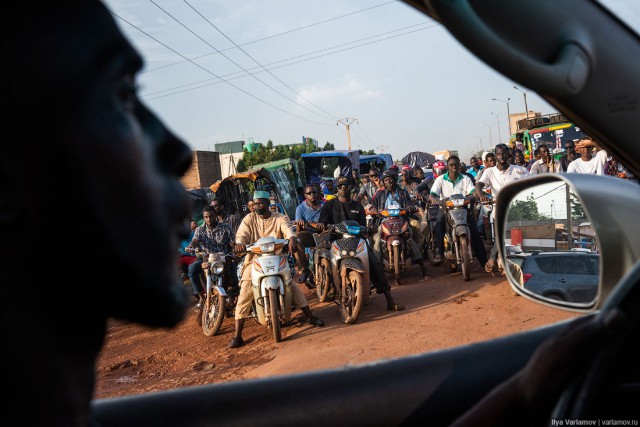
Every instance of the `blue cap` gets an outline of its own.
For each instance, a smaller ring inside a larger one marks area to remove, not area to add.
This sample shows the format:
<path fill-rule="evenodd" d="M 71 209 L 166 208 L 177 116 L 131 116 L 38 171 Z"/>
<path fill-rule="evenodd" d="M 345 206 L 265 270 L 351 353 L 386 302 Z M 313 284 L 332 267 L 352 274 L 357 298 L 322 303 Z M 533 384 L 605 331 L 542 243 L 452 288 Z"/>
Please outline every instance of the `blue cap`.
<path fill-rule="evenodd" d="M 254 200 L 259 199 L 270 199 L 270 194 L 266 191 L 262 191 L 258 190 L 260 191 L 255 191 L 253 197 Z"/>

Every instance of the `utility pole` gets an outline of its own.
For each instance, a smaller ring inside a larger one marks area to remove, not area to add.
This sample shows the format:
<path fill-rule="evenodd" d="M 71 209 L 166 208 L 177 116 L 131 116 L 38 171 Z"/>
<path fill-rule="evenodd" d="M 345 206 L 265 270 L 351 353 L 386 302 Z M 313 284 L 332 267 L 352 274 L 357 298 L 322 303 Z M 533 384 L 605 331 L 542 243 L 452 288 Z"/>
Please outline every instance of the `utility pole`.
<path fill-rule="evenodd" d="M 498 114 L 491 112 L 491 114 L 495 115 L 497 120 L 498 128 L 498 134 L 499 142 L 497 143 L 502 143 L 500 128 L 500 123 L 499 114 Z"/>
<path fill-rule="evenodd" d="M 340 119 L 336 124 L 337 126 L 341 123 L 345 125 L 346 129 L 348 145 L 348 149 L 351 150 L 350 133 L 350 124 L 357 122 L 357 119 L 347 117 L 347 118 Z"/>
<path fill-rule="evenodd" d="M 524 91 L 520 89 L 517 86 L 513 86 L 513 88 L 523 93 L 525 108 L 526 117 L 528 120 L 529 116 L 529 110 L 528 110 L 526 94 L 529 91 Z"/>
<path fill-rule="evenodd" d="M 573 246 L 573 225 L 571 207 L 571 197 L 570 188 L 568 184 L 566 184 L 566 209 L 567 213 L 568 231 L 569 251 Z"/>
<path fill-rule="evenodd" d="M 511 126 L 510 111 L 509 104 L 510 98 L 507 98 L 506 102 L 505 100 L 504 100 L 493 98 L 492 99 L 492 100 L 501 102 L 505 102 L 507 106 L 507 110 L 508 126 L 509 135 L 510 137 L 512 133 L 511 130 Z"/>

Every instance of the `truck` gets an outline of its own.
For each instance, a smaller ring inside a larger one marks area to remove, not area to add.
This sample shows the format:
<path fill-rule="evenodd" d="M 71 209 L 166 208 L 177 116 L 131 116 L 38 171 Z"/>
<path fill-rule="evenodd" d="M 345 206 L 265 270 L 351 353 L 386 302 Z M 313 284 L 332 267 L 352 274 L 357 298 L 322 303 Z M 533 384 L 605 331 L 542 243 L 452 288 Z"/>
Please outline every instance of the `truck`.
<path fill-rule="evenodd" d="M 510 136 L 510 145 L 517 148 L 517 142 L 521 140 L 523 147 L 523 152 L 527 161 L 532 160 L 534 150 L 538 148 L 540 144 L 546 144 L 553 154 L 555 148 L 559 152 L 564 148 L 564 143 L 568 141 L 575 141 L 586 135 L 582 130 L 564 115 L 560 113 L 553 113 L 520 120 L 516 122 L 516 132 Z M 559 157 L 561 153 L 555 153 L 555 157 Z"/>

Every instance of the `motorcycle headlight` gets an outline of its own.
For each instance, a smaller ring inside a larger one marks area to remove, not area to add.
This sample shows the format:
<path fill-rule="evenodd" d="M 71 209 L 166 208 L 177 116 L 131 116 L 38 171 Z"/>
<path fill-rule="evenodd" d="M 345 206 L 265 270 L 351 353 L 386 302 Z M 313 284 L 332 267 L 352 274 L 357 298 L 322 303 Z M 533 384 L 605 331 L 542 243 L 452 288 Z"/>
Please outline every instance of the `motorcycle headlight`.
<path fill-rule="evenodd" d="M 347 229 L 347 233 L 351 235 L 359 235 L 360 233 L 360 226 L 348 225 L 346 227 Z"/>
<path fill-rule="evenodd" d="M 224 264 L 219 262 L 219 263 L 214 264 L 211 268 L 212 273 L 218 275 L 223 273 L 224 269 Z"/>
<path fill-rule="evenodd" d="M 275 250 L 275 245 L 272 241 L 271 243 L 260 244 L 260 251 L 263 253 L 267 253 L 274 252 Z"/>
<path fill-rule="evenodd" d="M 389 216 L 396 217 L 400 215 L 400 209 L 388 209 Z"/>
<path fill-rule="evenodd" d="M 465 199 L 461 198 L 462 199 L 451 199 L 452 202 L 454 206 L 458 207 L 459 206 L 464 206 L 465 202 Z"/>

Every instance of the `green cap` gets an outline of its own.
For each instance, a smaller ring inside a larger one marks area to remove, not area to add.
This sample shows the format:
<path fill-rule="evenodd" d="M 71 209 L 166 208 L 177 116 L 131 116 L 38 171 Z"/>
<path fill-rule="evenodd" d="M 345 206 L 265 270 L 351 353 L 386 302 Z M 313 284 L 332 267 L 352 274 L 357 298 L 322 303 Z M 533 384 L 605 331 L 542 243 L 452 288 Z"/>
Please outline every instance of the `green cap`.
<path fill-rule="evenodd" d="M 253 197 L 254 200 L 259 199 L 270 199 L 270 196 L 268 192 L 266 191 L 255 191 Z"/>

